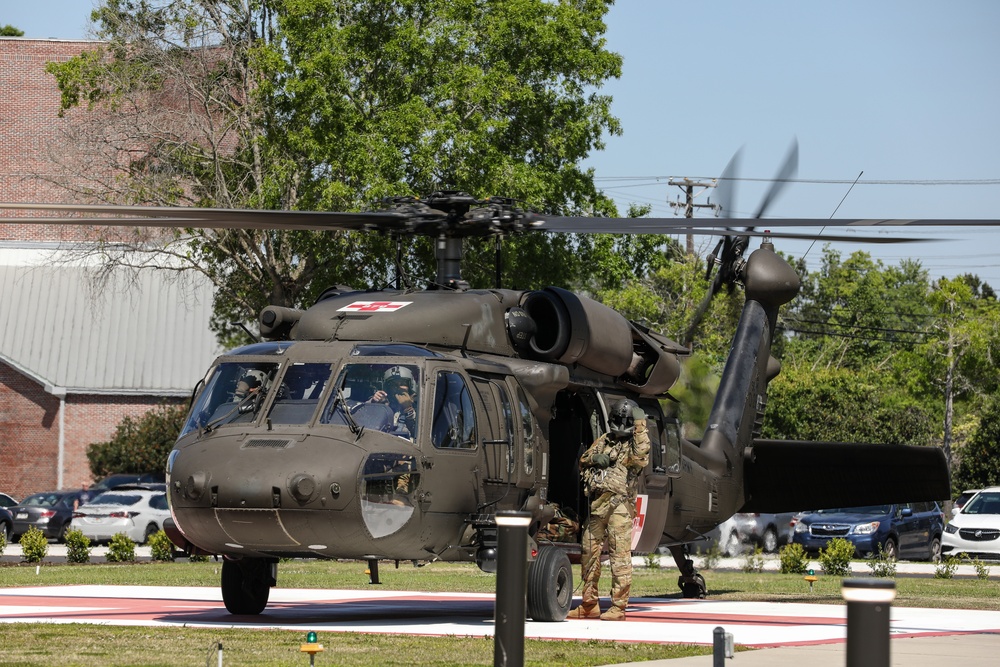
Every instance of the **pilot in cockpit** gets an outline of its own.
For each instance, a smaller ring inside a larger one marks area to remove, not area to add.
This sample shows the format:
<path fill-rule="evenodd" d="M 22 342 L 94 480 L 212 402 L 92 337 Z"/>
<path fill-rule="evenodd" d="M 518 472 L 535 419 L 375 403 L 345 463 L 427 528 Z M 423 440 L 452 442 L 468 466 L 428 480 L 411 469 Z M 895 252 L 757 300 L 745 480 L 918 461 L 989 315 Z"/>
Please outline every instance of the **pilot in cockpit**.
<path fill-rule="evenodd" d="M 411 438 L 417 434 L 416 389 L 412 371 L 404 366 L 393 366 L 384 373 L 383 388 L 374 392 L 370 402 L 387 402 L 394 414 L 394 426 L 400 430 L 404 427 Z"/>

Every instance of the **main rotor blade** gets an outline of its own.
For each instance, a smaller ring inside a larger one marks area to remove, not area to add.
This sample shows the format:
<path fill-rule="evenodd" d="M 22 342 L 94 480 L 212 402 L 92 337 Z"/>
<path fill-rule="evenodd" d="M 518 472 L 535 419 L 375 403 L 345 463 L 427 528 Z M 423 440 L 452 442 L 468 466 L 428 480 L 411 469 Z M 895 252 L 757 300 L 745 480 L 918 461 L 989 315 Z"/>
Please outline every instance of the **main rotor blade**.
<path fill-rule="evenodd" d="M 793 142 L 776 177 L 754 215 L 754 219 L 760 219 L 774 200 L 788 184 L 791 178 L 796 174 L 798 166 L 798 144 L 797 139 L 793 139 Z"/>
<path fill-rule="evenodd" d="M 43 217 L 0 216 L 0 223 L 29 224 L 65 224 L 105 226 L 139 226 L 193 228 L 232 228 L 322 230 L 376 230 L 405 234 L 441 235 L 444 220 L 410 216 L 397 211 L 345 212 L 221 209 L 178 207 L 0 203 L 0 210 L 49 212 Z M 732 228 L 746 227 L 754 223 L 772 230 L 777 228 L 840 227 L 1000 227 L 999 219 L 852 219 L 796 218 L 768 219 L 764 222 L 743 218 L 607 218 L 572 216 L 555 216 L 526 213 L 516 227 L 507 228 L 459 223 L 447 229 L 447 234 L 455 237 L 531 230 L 556 233 L 667 234 L 691 233 L 717 236 L 732 234 Z M 920 238 L 844 236 L 832 237 L 823 236 L 828 240 L 871 243 L 897 243 L 924 240 Z M 814 238 L 813 234 L 773 232 L 739 232 L 746 235 L 780 238 Z"/>
<path fill-rule="evenodd" d="M 360 213 L 266 210 L 220 209 L 189 207 L 158 207 L 134 206 L 57 204 L 0 203 L 0 209 L 65 213 L 66 217 L 0 217 L 0 222 L 31 224 L 78 224 L 108 226 L 141 226 L 195 228 L 235 228 L 309 230 L 335 230 L 392 229 L 405 227 L 410 219 L 396 212 L 366 212 Z"/>

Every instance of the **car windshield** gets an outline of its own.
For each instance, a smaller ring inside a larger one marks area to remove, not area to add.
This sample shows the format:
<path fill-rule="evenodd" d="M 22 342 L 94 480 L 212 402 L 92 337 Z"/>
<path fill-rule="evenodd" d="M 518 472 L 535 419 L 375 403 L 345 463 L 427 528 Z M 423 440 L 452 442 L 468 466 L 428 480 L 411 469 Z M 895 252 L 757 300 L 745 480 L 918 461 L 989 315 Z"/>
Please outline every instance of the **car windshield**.
<path fill-rule="evenodd" d="M 815 513 L 828 515 L 837 514 L 850 514 L 873 515 L 884 515 L 890 513 L 891 505 L 878 505 L 876 506 L 867 506 L 848 508 L 838 508 L 819 510 Z"/>
<path fill-rule="evenodd" d="M 130 506 L 139 503 L 142 498 L 140 494 L 116 492 L 107 492 L 99 495 L 87 504 L 92 505 L 113 505 Z"/>
<path fill-rule="evenodd" d="M 962 514 L 975 515 L 991 515 L 1000 514 L 1000 492 L 996 491 L 983 491 L 979 493 L 962 508 Z"/>

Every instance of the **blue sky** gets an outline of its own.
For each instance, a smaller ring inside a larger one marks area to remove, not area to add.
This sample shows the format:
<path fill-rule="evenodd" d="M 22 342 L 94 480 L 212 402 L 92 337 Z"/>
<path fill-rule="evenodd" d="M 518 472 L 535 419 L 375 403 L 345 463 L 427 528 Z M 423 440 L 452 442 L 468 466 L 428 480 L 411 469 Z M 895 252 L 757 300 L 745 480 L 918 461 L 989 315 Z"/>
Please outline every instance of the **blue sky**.
<path fill-rule="evenodd" d="M 812 2 L 765 0 L 708 0 L 697 2 L 620 0 L 608 15 L 608 47 L 624 56 L 623 77 L 606 85 L 624 129 L 623 136 L 608 138 L 605 150 L 589 158 L 601 187 L 625 209 L 629 202 L 651 204 L 655 216 L 673 216 L 669 204 L 681 191 L 665 183 L 669 177 L 711 177 L 719 175 L 734 152 L 743 146 L 742 176 L 749 179 L 771 179 L 794 137 L 800 149 L 798 178 L 767 213 L 773 217 L 830 217 L 842 199 L 837 218 L 1000 218 L 1000 38 L 1000 3 L 990 0 L 958 0 L 950 3 L 910 0 Z M 890 248 L 839 243 L 833 246 L 844 253 L 862 248 L 891 264 L 903 257 L 919 258 L 933 277 L 970 271 L 1000 289 L 1000 231 L 927 232 L 940 241 Z M 1 1 L 0 24 L 15 24 L 29 37 L 84 38 L 89 0 Z M 735 213 L 750 216 L 767 185 L 748 179 L 740 183 Z M 807 242 L 779 241 L 779 248 L 798 255 L 808 252 Z M 821 243 L 806 255 L 811 268 L 818 266 Z M 861 171 L 861 182 L 845 195 Z"/>

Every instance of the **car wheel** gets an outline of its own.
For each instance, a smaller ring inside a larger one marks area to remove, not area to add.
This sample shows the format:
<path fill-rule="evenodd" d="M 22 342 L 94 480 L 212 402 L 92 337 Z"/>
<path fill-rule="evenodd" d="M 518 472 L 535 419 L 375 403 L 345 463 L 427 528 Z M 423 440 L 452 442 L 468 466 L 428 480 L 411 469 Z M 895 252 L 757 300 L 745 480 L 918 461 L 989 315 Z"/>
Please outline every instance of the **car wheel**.
<path fill-rule="evenodd" d="M 887 538 L 882 548 L 884 558 L 889 561 L 896 561 L 898 558 L 898 548 L 895 540 L 891 538 Z"/>
<path fill-rule="evenodd" d="M 12 526 L 6 522 L 2 524 L 2 532 L 5 544 L 10 544 L 12 540 Z"/>
<path fill-rule="evenodd" d="M 763 548 L 766 553 L 773 553 L 777 550 L 778 542 L 776 531 L 772 528 L 769 527 L 765 532 L 762 538 L 762 544 Z"/>
<path fill-rule="evenodd" d="M 152 523 L 147 526 L 145 531 L 143 540 L 143 544 L 149 544 L 150 538 L 158 532 L 158 527 Z"/>
<path fill-rule="evenodd" d="M 930 560 L 933 562 L 940 562 L 942 553 L 941 550 L 941 540 L 938 536 L 932 539 L 930 547 Z"/>
<path fill-rule="evenodd" d="M 64 544 L 66 540 L 66 535 L 69 530 L 70 526 L 70 522 L 66 521 L 60 528 L 57 534 L 56 539 L 57 544 Z"/>

